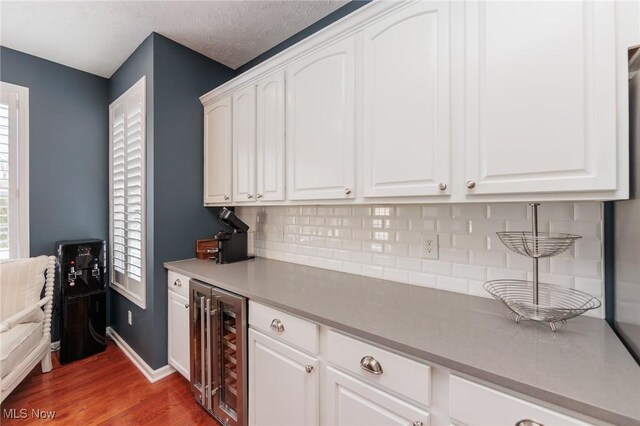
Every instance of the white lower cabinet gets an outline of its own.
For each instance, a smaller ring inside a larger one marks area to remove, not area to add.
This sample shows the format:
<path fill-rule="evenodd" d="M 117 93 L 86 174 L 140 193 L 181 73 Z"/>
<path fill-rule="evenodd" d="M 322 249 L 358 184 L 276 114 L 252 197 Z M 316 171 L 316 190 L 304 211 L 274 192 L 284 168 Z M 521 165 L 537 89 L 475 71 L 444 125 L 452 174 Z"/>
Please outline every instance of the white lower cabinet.
<path fill-rule="evenodd" d="M 319 423 L 319 377 L 318 359 L 253 329 L 249 329 L 249 425 L 315 425 Z"/>
<path fill-rule="evenodd" d="M 168 293 L 168 363 L 172 366 L 182 375 L 189 380 L 190 376 L 189 341 L 189 302 L 186 297 L 170 290 Z M 188 287 L 188 280 L 186 283 Z"/>
<path fill-rule="evenodd" d="M 453 375 L 451 375 L 449 382 L 449 413 L 452 420 L 457 424 L 504 426 L 518 425 L 527 420 L 533 423 L 548 426 L 562 426 L 585 425 L 589 424 L 579 420 L 537 405 L 516 397 Z"/>
<path fill-rule="evenodd" d="M 486 386 L 458 376 L 447 368 L 427 364 L 408 356 L 315 324 L 310 321 L 255 302 L 249 301 L 248 361 L 249 367 L 249 425 L 296 425 L 366 426 L 389 425 L 417 426 L 472 425 L 513 426 L 526 419 L 546 426 L 600 424 L 604 423 L 562 409 L 549 407 L 547 403 L 530 401 L 528 397 L 506 389 Z M 309 343 L 318 340 L 319 345 Z"/>
<path fill-rule="evenodd" d="M 371 385 L 354 378 L 329 366 L 327 370 L 326 409 L 327 417 L 325 422 L 332 425 L 369 426 L 383 425 L 422 426 L 429 425 L 429 413 L 407 402 L 393 396 Z"/>

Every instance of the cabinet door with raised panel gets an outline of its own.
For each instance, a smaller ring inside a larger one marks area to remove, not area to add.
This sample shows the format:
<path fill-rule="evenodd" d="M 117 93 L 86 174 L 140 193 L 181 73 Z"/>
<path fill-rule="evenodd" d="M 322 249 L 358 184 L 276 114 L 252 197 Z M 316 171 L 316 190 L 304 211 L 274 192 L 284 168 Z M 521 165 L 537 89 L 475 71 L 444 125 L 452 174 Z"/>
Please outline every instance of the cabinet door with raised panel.
<path fill-rule="evenodd" d="M 189 308 L 187 298 L 169 290 L 168 295 L 168 363 L 187 379 L 190 380 L 189 336 Z"/>
<path fill-rule="evenodd" d="M 339 426 L 377 426 L 405 425 L 428 426 L 430 420 L 429 413 L 411 404 L 337 370 L 332 367 L 327 367 L 326 416 L 324 423 Z"/>
<path fill-rule="evenodd" d="M 204 114 L 204 204 L 222 204 L 230 202 L 232 191 L 232 178 L 231 174 L 232 160 L 232 100 L 230 96 L 214 103 L 205 105 Z"/>
<path fill-rule="evenodd" d="M 450 107 L 450 23 L 448 2 L 424 1 L 413 3 L 366 27 L 363 33 L 364 43 L 364 140 L 363 153 L 364 197 L 413 196 L 445 194 L 449 193 L 451 160 Z"/>
<path fill-rule="evenodd" d="M 255 193 L 255 169 L 256 147 L 256 107 L 255 86 L 251 85 L 243 89 L 233 95 L 233 198 L 235 203 L 254 201 Z"/>
<path fill-rule="evenodd" d="M 326 199 L 349 199 L 354 197 L 355 159 L 355 43 L 353 36 L 334 43 L 308 56 L 301 58 L 289 66 L 286 76 L 287 80 L 286 120 L 287 124 L 287 194 L 289 200 Z"/>
<path fill-rule="evenodd" d="M 255 330 L 249 329 L 249 425 L 294 425 L 298 426 L 315 425 L 319 424 L 319 381 L 318 360 L 286 344 L 265 335 Z"/>
<path fill-rule="evenodd" d="M 610 190 L 616 189 L 616 63 L 615 2 L 468 1 L 465 5 L 466 42 L 465 125 L 465 191 L 469 194 L 529 193 L 544 192 Z"/>
<path fill-rule="evenodd" d="M 257 83 L 257 155 L 256 159 L 257 185 L 257 195 L 258 201 L 275 201 L 284 200 L 285 196 L 285 90 L 285 79 L 284 72 L 280 71 L 261 80 Z"/>

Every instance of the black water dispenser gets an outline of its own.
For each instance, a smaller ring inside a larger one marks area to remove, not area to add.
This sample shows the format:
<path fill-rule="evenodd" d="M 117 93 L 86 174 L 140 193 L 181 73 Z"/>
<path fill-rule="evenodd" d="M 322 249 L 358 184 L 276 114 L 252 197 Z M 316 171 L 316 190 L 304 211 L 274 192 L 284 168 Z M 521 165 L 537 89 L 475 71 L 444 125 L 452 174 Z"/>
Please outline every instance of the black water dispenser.
<path fill-rule="evenodd" d="M 56 286 L 60 293 L 60 363 L 64 364 L 103 351 L 106 347 L 106 247 L 105 241 L 97 239 L 65 241 L 57 242 L 57 261 Z"/>

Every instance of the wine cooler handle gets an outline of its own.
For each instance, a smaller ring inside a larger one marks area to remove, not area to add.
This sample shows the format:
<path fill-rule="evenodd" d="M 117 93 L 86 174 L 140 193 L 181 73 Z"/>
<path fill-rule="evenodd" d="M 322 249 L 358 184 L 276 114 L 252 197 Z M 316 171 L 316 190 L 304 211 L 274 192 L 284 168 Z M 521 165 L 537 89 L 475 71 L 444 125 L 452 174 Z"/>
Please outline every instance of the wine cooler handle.
<path fill-rule="evenodd" d="M 205 347 L 205 306 L 204 297 L 200 297 L 200 328 L 201 334 L 200 339 L 201 349 L 200 347 L 201 355 L 201 387 L 202 403 L 206 404 L 205 379 L 205 358 L 206 354 Z"/>
<path fill-rule="evenodd" d="M 211 299 L 207 297 L 206 304 L 206 316 L 207 350 L 206 356 L 207 368 L 207 377 L 206 396 L 207 406 L 210 411 L 213 409 L 212 404 L 212 379 L 211 348 L 212 341 L 211 330 Z"/>

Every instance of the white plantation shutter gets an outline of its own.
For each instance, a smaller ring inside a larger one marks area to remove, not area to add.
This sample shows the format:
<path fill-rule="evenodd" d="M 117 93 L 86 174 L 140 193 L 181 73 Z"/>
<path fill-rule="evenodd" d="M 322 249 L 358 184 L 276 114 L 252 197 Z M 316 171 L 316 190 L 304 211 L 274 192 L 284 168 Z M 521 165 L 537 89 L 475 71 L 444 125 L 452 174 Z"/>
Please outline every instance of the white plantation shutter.
<path fill-rule="evenodd" d="M 9 233 L 9 195 L 10 191 L 9 186 L 10 181 L 9 176 L 10 165 L 9 160 L 9 105 L 2 102 L 0 105 L 0 260 L 10 258 L 10 243 L 11 239 Z"/>
<path fill-rule="evenodd" d="M 29 257 L 29 236 L 28 229 L 29 216 L 28 205 L 28 89 L 17 85 L 0 82 L 0 260 L 11 258 Z"/>
<path fill-rule="evenodd" d="M 144 76 L 126 92 L 110 105 L 110 158 L 111 252 L 112 264 L 111 279 L 112 287 L 141 307 L 145 308 L 145 281 L 144 277 L 145 255 L 144 247 L 145 229 L 144 221 L 145 207 L 145 152 L 146 138 L 145 134 L 146 112 L 146 80 Z"/>

